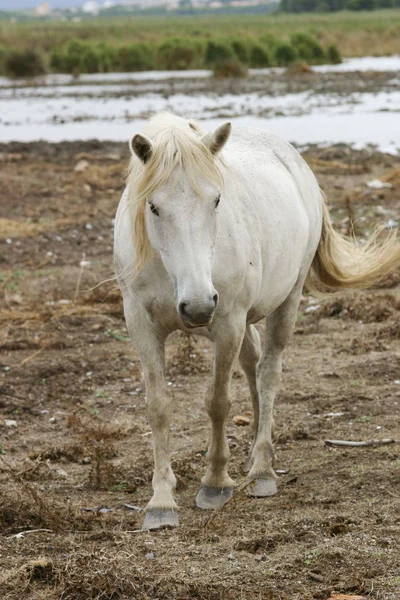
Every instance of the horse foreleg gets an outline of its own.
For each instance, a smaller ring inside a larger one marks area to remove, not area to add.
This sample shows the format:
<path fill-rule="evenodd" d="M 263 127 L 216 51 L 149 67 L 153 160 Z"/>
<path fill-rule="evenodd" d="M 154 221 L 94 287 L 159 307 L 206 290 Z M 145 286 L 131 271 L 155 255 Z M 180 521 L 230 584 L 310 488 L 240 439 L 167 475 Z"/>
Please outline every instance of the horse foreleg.
<path fill-rule="evenodd" d="M 257 387 L 257 366 L 261 352 L 260 337 L 257 330 L 253 325 L 248 325 L 246 330 L 239 356 L 239 360 L 242 368 L 246 375 L 248 382 L 253 410 L 253 439 L 250 451 L 250 457 L 254 446 L 258 430 L 259 416 L 259 399 Z M 249 471 L 251 464 L 251 460 L 246 461 L 245 470 Z"/>
<path fill-rule="evenodd" d="M 168 526 L 178 526 L 177 506 L 172 495 L 176 485 L 176 479 L 171 468 L 169 442 L 169 431 L 172 412 L 171 396 L 165 381 L 165 360 L 164 351 L 165 333 L 154 328 L 143 312 L 136 309 L 131 310 L 125 305 L 126 319 L 129 331 L 140 357 L 144 374 L 146 389 L 148 419 L 153 433 L 154 455 L 153 496 L 147 506 L 143 529 L 155 529 Z"/>
<path fill-rule="evenodd" d="M 284 303 L 267 318 L 265 344 L 262 355 L 257 367 L 257 384 L 259 399 L 259 419 L 257 437 L 251 455 L 252 465 L 248 475 L 249 480 L 253 482 L 249 489 L 249 495 L 261 497 L 273 495 L 277 492 L 276 477 L 273 467 L 274 459 L 274 454 L 272 442 L 273 412 L 274 401 L 279 386 L 282 368 L 282 353 L 291 336 L 295 325 L 302 287 L 296 286 Z"/>
<path fill-rule="evenodd" d="M 206 397 L 206 408 L 211 421 L 211 438 L 208 453 L 209 464 L 206 472 L 202 480 L 202 485 L 196 498 L 196 503 L 199 508 L 208 509 L 215 509 L 221 507 L 231 497 L 234 483 L 228 474 L 227 465 L 230 455 L 229 447 L 226 437 L 226 425 L 231 404 L 229 393 L 233 366 L 235 360 L 239 353 L 244 333 L 244 327 L 236 323 L 229 326 L 224 323 L 220 328 L 214 347 L 214 369 L 212 385 Z"/>

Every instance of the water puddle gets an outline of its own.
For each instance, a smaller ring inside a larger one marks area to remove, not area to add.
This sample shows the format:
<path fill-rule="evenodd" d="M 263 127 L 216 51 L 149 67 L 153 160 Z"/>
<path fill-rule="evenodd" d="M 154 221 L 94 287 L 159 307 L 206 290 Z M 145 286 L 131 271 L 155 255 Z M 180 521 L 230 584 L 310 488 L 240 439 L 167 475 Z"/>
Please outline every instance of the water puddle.
<path fill-rule="evenodd" d="M 400 82 L 397 75 L 400 70 L 400 56 L 391 57 L 350 59 L 339 65 L 326 65 L 314 68 L 314 73 L 309 80 L 295 80 L 282 69 L 252 69 L 250 77 L 242 82 L 213 82 L 208 71 L 120 73 L 85 75 L 78 79 L 65 75 L 51 75 L 27 82 L 13 82 L 4 78 L 0 78 L 0 141 L 34 141 L 40 139 L 50 141 L 96 139 L 123 141 L 142 126 L 145 120 L 154 112 L 166 110 L 197 119 L 205 129 L 229 120 L 236 126 L 252 126 L 272 131 L 299 145 L 337 143 L 342 142 L 359 146 L 374 144 L 381 150 L 394 153 L 399 150 L 400 112 Z M 353 73 L 354 80 L 361 80 L 357 90 L 352 92 L 340 90 L 335 82 L 338 77 L 345 78 L 339 73 Z M 367 81 L 384 73 L 389 74 L 384 85 L 379 78 L 373 91 L 363 91 L 365 73 L 371 71 Z M 324 86 L 320 85 L 319 78 L 324 78 Z M 330 72 L 331 78 L 327 85 L 326 78 Z"/>

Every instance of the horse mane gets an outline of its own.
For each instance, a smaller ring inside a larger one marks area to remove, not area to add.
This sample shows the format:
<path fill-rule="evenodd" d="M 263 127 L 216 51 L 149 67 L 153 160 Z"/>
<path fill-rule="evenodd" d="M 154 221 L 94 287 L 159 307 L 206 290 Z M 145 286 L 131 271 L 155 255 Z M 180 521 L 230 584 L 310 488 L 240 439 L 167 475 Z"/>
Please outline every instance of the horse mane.
<path fill-rule="evenodd" d="M 216 157 L 202 140 L 202 133 L 200 127 L 192 121 L 188 121 L 168 113 L 161 113 L 152 118 L 142 132 L 149 137 L 153 144 L 153 152 L 150 159 L 144 164 L 136 155 L 132 155 L 127 175 L 128 207 L 132 226 L 136 256 L 135 277 L 153 253 L 147 234 L 145 215 L 146 203 L 148 196 L 167 183 L 174 174 L 178 177 L 183 172 L 187 175 L 192 186 L 198 196 L 202 198 L 202 193 L 198 185 L 198 178 L 200 174 L 218 187 L 222 189 L 223 185 L 223 179 L 220 167 L 223 163 L 220 158 Z"/>

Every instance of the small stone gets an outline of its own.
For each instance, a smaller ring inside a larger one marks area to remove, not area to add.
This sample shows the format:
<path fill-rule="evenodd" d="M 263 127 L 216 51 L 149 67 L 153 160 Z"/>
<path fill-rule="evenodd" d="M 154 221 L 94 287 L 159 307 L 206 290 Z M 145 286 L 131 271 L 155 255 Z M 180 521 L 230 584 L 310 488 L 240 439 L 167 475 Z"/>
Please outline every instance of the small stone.
<path fill-rule="evenodd" d="M 87 160 L 81 159 L 76 164 L 74 168 L 74 171 L 78 173 L 83 172 L 89 167 L 89 163 Z"/>
<path fill-rule="evenodd" d="M 238 426 L 245 426 L 249 425 L 250 421 L 250 419 L 246 416 L 242 415 L 238 415 L 232 418 L 233 422 L 233 423 Z"/>
<path fill-rule="evenodd" d="M 57 468 L 56 471 L 56 473 L 60 478 L 65 479 L 69 476 L 68 475 L 67 473 L 64 469 L 60 468 Z"/>
<path fill-rule="evenodd" d="M 6 419 L 5 422 L 5 426 L 8 427 L 17 427 L 18 425 L 16 420 L 12 420 Z"/>
<path fill-rule="evenodd" d="M 154 553 L 153 552 L 150 552 L 146 553 L 145 557 L 148 559 L 154 559 L 155 557 Z"/>
<path fill-rule="evenodd" d="M 318 573 L 317 573 L 310 571 L 308 574 L 310 578 L 311 578 L 316 581 L 321 582 L 323 582 L 323 576 Z"/>

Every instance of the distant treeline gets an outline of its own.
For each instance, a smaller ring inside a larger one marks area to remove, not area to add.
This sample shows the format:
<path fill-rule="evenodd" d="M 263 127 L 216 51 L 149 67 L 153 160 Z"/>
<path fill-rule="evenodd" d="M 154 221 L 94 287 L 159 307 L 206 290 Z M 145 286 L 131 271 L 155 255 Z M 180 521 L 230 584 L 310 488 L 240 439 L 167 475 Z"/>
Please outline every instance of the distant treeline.
<path fill-rule="evenodd" d="M 108 43 L 73 39 L 63 45 L 51 48 L 47 53 L 34 49 L 18 50 L 0 50 L 0 69 L 4 74 L 14 77 L 26 77 L 43 74 L 47 72 L 66 73 L 77 75 L 84 73 L 126 72 L 156 70 L 180 70 L 210 68 L 220 75 L 240 75 L 245 73 L 248 67 L 254 68 L 290 65 L 297 62 L 305 62 L 310 65 L 341 62 L 340 52 L 334 44 L 323 47 L 314 36 L 304 33 L 293 33 L 288 41 L 284 41 L 270 34 L 246 38 L 233 36 L 213 39 L 176 37 L 166 39 L 160 43 L 150 42 L 139 42 L 117 46 Z"/>
<path fill-rule="evenodd" d="M 400 7 L 400 0 L 281 0 L 280 5 L 280 10 L 284 12 L 300 13 L 309 12 L 315 12 L 319 13 L 324 12 L 332 12 L 345 10 L 358 11 L 370 11 L 382 8 L 393 8 Z"/>

